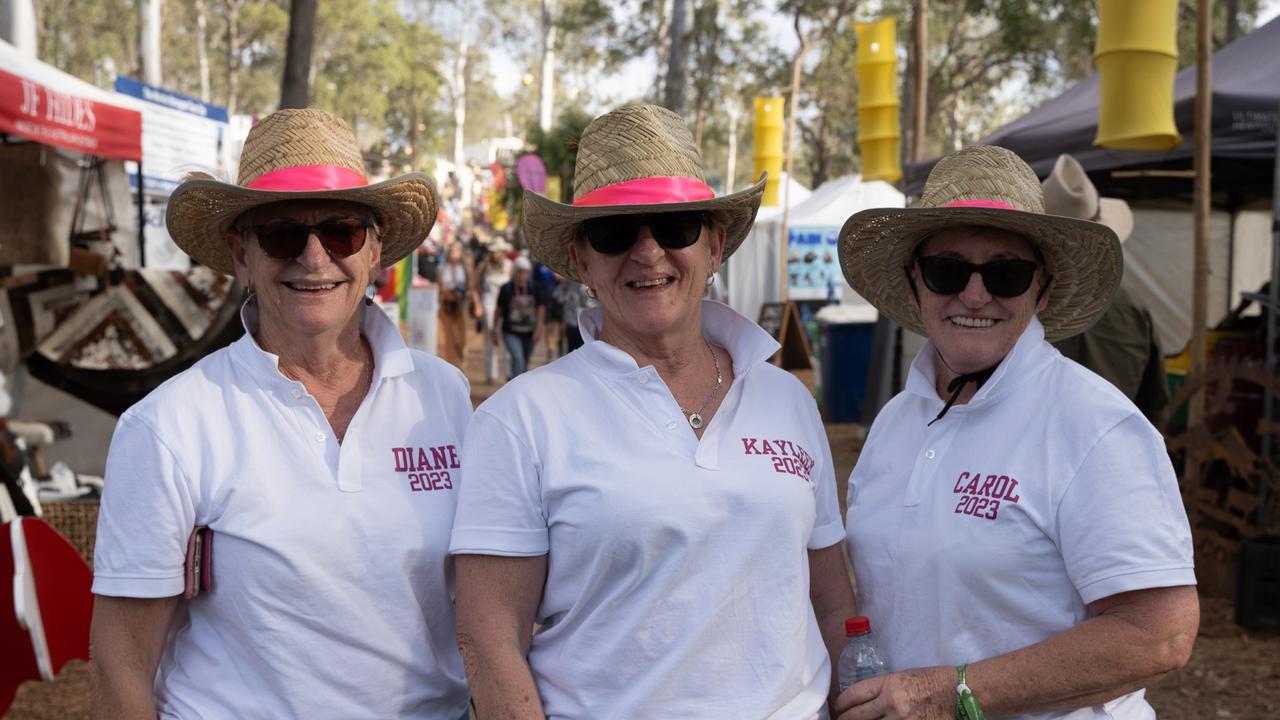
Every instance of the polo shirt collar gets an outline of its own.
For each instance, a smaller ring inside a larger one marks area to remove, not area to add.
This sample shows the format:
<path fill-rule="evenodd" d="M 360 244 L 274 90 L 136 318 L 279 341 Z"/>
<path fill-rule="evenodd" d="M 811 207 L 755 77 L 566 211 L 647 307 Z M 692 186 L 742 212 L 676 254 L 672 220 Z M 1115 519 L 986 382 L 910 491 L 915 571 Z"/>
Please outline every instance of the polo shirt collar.
<path fill-rule="evenodd" d="M 1014 391 L 1023 382 L 1029 378 L 1031 368 L 1048 358 L 1051 353 L 1051 346 L 1044 342 L 1044 329 L 1038 318 L 1033 316 L 1026 329 L 992 375 L 966 404 L 953 406 L 947 414 L 974 408 L 996 400 Z M 938 395 L 935 385 L 936 375 L 934 363 L 935 347 L 931 340 L 927 340 L 913 360 L 909 373 L 905 391 L 936 403 L 940 409 L 944 402 Z"/>
<path fill-rule="evenodd" d="M 701 322 L 703 334 L 709 341 L 726 349 L 732 358 L 735 376 L 742 376 L 753 366 L 766 361 L 776 353 L 780 346 L 774 338 L 755 323 L 722 303 L 703 299 L 701 306 Z M 580 311 L 579 328 L 585 343 L 581 350 L 591 362 L 601 369 L 621 375 L 632 374 L 640 369 L 631 354 L 596 338 L 603 325 L 603 309 L 598 306 Z"/>
<path fill-rule="evenodd" d="M 373 384 L 377 384 L 380 379 L 395 377 L 407 374 L 413 370 L 412 354 L 399 332 L 390 319 L 381 311 L 362 302 L 358 310 L 361 334 L 369 342 L 375 363 Z M 258 344 L 254 336 L 259 326 L 259 309 L 256 303 L 247 301 L 241 306 L 240 317 L 246 333 L 230 347 L 234 357 L 259 380 L 273 384 L 284 384 L 292 386 L 294 382 L 283 375 L 278 368 L 279 356 L 266 351 Z"/>

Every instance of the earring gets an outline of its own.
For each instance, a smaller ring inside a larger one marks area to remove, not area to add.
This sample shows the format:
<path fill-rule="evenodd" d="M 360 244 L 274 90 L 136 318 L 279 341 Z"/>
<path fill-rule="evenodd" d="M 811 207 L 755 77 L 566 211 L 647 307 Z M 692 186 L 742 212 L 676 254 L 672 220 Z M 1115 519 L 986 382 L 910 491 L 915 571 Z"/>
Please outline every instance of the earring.
<path fill-rule="evenodd" d="M 598 300 L 598 297 L 594 289 L 590 287 L 586 287 L 586 292 L 587 296 L 592 300 Z"/>
<path fill-rule="evenodd" d="M 373 306 L 374 304 L 373 298 L 367 295 L 364 298 L 364 304 L 369 307 Z"/>
<path fill-rule="evenodd" d="M 255 304 L 257 301 L 257 295 L 255 287 L 249 284 L 246 288 L 246 295 L 245 304 Z"/>
<path fill-rule="evenodd" d="M 705 286 L 709 288 L 715 284 L 716 278 L 715 273 L 708 275 L 708 276 L 705 282 Z"/>

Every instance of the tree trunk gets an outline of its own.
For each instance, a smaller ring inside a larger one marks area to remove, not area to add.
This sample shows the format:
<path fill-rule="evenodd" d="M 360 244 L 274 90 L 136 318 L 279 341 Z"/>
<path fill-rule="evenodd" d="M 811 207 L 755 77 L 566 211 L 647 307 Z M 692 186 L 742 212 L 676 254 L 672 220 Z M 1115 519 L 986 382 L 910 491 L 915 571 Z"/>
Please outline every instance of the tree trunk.
<path fill-rule="evenodd" d="M 419 126 L 421 121 L 420 104 L 416 91 L 411 94 L 410 114 L 409 157 L 411 169 L 415 171 L 419 169 L 419 163 L 421 139 L 421 133 Z"/>
<path fill-rule="evenodd" d="M 242 40 L 238 27 L 238 16 L 246 0 L 223 0 L 226 12 L 227 28 L 227 49 L 226 60 L 227 82 L 227 97 L 226 104 L 228 115 L 236 115 L 238 108 L 238 95 L 241 45 Z"/>
<path fill-rule="evenodd" d="M 206 103 L 210 101 L 210 75 L 208 57 L 207 13 L 204 0 L 195 0 L 197 45 L 196 49 L 197 57 L 197 67 L 200 89 L 200 100 Z"/>
<path fill-rule="evenodd" d="M 928 49 L 927 51 L 928 0 L 916 0 L 916 6 L 913 14 L 914 40 L 912 51 L 912 86 L 913 90 L 912 107 L 912 129 L 911 160 L 916 163 L 924 161 L 927 133 Z"/>
<path fill-rule="evenodd" d="M 290 108 L 304 108 L 310 105 L 309 90 L 310 70 L 317 9 L 317 0 L 290 0 L 290 18 L 281 94 L 281 109 Z"/>
<path fill-rule="evenodd" d="M 545 134 L 551 130 L 554 112 L 554 102 L 557 29 L 555 25 L 556 0 L 541 0 L 541 46 L 539 100 L 539 126 Z"/>
<path fill-rule="evenodd" d="M 161 52 L 161 30 L 162 0 L 143 0 L 138 6 L 140 24 L 139 25 L 140 35 L 139 50 L 144 82 L 159 88 L 163 83 Z"/>
<path fill-rule="evenodd" d="M 1237 38 L 1239 31 L 1238 17 L 1239 13 L 1239 0 L 1225 0 L 1226 25 L 1225 32 L 1225 44 L 1229 44 Z"/>
<path fill-rule="evenodd" d="M 655 3 L 657 15 L 657 20 L 654 25 L 653 43 L 657 60 L 657 66 L 659 70 L 655 75 L 653 101 L 657 103 L 664 94 L 664 84 L 665 72 L 663 68 L 667 68 L 670 49 L 669 42 L 669 31 L 668 18 L 666 12 L 667 2 L 672 0 L 659 0 Z"/>
<path fill-rule="evenodd" d="M 683 116 L 686 108 L 688 49 L 689 36 L 692 25 L 692 14 L 693 8 L 690 0 L 673 0 L 670 28 L 670 48 L 665 83 L 663 105 L 677 114 Z"/>
<path fill-rule="evenodd" d="M 735 184 L 738 125 L 741 109 L 735 96 L 727 108 L 729 123 L 726 177 L 725 182 L 725 194 L 733 194 Z"/>
<path fill-rule="evenodd" d="M 462 19 L 459 42 L 453 69 L 454 121 L 455 119 L 453 158 L 455 170 L 460 171 L 465 159 L 464 154 L 467 88 L 467 58 L 469 51 L 469 40 L 472 2 L 468 0 L 464 0 L 461 7 Z"/>

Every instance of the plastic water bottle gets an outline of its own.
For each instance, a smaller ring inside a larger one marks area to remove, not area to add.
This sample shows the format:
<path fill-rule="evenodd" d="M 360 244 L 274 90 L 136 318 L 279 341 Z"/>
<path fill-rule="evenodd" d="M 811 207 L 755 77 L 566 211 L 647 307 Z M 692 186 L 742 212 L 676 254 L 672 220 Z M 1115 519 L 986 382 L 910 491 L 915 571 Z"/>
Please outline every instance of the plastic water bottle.
<path fill-rule="evenodd" d="M 843 691 L 856 682 L 887 673 L 887 668 L 872 634 L 869 620 L 865 615 L 846 619 L 845 624 L 847 643 L 838 661 L 839 688 Z"/>

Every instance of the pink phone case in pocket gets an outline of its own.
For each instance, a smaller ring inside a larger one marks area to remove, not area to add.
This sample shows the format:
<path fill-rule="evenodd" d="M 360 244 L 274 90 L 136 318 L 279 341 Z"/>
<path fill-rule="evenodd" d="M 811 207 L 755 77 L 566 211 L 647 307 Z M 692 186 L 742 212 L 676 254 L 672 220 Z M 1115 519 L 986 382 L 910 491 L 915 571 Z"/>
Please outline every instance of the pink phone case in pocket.
<path fill-rule="evenodd" d="M 184 564 L 184 587 L 182 598 L 187 599 L 195 598 L 201 591 L 210 591 L 213 587 L 213 531 L 207 526 L 196 526 L 188 539 Z"/>

